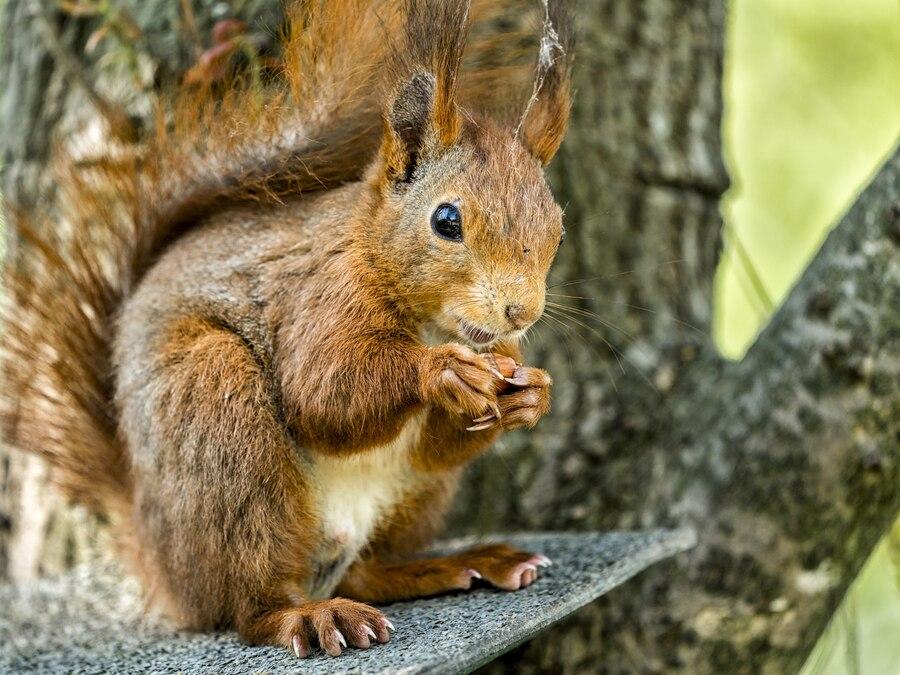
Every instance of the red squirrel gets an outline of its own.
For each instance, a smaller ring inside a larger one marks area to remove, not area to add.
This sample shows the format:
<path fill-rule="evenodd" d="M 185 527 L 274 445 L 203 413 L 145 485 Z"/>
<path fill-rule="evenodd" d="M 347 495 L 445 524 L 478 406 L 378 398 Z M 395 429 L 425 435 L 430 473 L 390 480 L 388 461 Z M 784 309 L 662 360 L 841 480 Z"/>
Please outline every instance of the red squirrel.
<path fill-rule="evenodd" d="M 513 71 L 463 66 L 469 22 L 492 3 L 443 0 L 372 3 L 337 1 L 300 3 L 284 46 L 285 69 L 267 94 L 252 88 L 184 94 L 137 156 L 93 168 L 89 176 L 73 165 L 64 171 L 58 189 L 68 228 L 19 227 L 34 252 L 29 263 L 9 267 L 3 366 L 7 382 L 2 420 L 7 443 L 47 457 L 65 494 L 106 516 L 153 603 L 187 630 L 233 628 L 249 643 L 281 645 L 306 658 L 318 645 L 330 655 L 387 641 L 394 626 L 372 605 L 469 589 L 475 579 L 510 592 L 533 584 L 546 557 L 501 545 L 482 546 L 444 557 L 421 557 L 438 532 L 464 466 L 487 449 L 502 431 L 535 425 L 550 408 L 550 376 L 523 363 L 518 341 L 543 313 L 547 275 L 563 235 L 562 215 L 542 172 L 563 141 L 570 109 L 571 21 L 561 0 L 545 1 L 539 56 L 519 108 L 496 106 Z"/>

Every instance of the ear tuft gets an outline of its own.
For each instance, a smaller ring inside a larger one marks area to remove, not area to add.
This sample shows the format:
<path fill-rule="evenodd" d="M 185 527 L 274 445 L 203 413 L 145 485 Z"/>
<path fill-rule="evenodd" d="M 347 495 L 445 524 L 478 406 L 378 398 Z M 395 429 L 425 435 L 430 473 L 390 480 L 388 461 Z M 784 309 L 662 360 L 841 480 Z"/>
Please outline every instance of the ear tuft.
<path fill-rule="evenodd" d="M 458 140 L 462 124 L 455 98 L 458 73 L 468 30 L 468 0 L 406 0 L 403 6 L 405 10 L 405 45 L 395 51 L 392 66 L 396 87 L 385 114 L 386 131 L 383 146 L 389 177 L 395 181 L 410 181 L 418 161 L 424 157 L 436 154 L 451 146 Z"/>
<path fill-rule="evenodd" d="M 571 104 L 570 92 L 571 84 L 571 66 L 574 41 L 573 21 L 565 0 L 543 0 L 545 13 L 532 93 L 516 130 L 516 135 L 529 152 L 544 165 L 548 164 L 560 146 L 567 130 Z"/>

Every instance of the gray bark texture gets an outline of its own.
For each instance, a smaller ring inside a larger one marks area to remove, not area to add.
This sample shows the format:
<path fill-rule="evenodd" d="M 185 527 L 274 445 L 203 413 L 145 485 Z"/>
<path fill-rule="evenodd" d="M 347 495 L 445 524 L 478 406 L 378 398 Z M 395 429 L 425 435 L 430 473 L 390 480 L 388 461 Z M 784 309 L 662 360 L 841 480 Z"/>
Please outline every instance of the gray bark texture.
<path fill-rule="evenodd" d="M 67 107 L 69 93 L 62 73 L 40 39 L 35 17 L 41 6 L 29 0 L 10 0 L 0 5 L 0 156 L 0 192 L 5 200 L 26 211 L 34 206 L 39 194 L 47 192 L 46 166 L 51 154 L 50 133 L 60 125 Z M 86 516 L 68 511 L 46 487 L 46 470 L 36 458 L 12 454 L 0 446 L 0 576 L 18 579 L 32 578 L 40 571 L 58 571 L 72 563 L 77 551 L 86 550 L 84 535 L 93 530 Z M 60 47 L 69 49 L 85 40 L 85 25 L 79 22 L 60 23 Z M 10 262 L 19 254 L 15 232 L 9 228 L 5 233 L 6 253 Z"/>
<path fill-rule="evenodd" d="M 578 672 L 789 673 L 798 670 L 844 593 L 900 506 L 900 160 L 895 154 L 828 238 L 817 256 L 745 358 L 737 364 L 720 358 L 710 338 L 713 281 L 722 242 L 718 201 L 728 185 L 720 141 L 725 6 L 721 0 L 648 0 L 640 2 L 581 1 L 576 92 L 571 131 L 552 169 L 552 179 L 566 212 L 568 235 L 551 278 L 550 300 L 570 308 L 551 307 L 530 345 L 529 359 L 551 370 L 555 383 L 553 415 L 532 432 L 511 436 L 473 468 L 450 523 L 456 533 L 535 529 L 593 530 L 689 525 L 699 530 L 699 546 L 577 613 L 568 621 L 487 667 L 495 672 Z M 28 194 L 39 183 L 48 139 L 78 94 L 53 90 L 60 64 L 15 21 L 31 2 L 6 0 L 1 71 L 4 187 L 8 194 Z M 44 490 L 24 459 L 5 457 L 3 524 L 12 539 L 6 542 L 7 574 L 22 578 L 91 557 L 96 525 L 57 506 L 40 511 Z M 161 73 L 177 73 L 190 59 L 177 2 L 126 2 Z M 93 64 L 78 48 L 87 30 L 82 21 L 55 16 L 56 28 L 91 75 Z M 194 3 L 198 26 L 208 26 L 219 3 Z M 233 4 L 243 17 L 258 16 L 275 2 Z M 20 553 L 23 546 L 43 543 L 40 554 Z"/>

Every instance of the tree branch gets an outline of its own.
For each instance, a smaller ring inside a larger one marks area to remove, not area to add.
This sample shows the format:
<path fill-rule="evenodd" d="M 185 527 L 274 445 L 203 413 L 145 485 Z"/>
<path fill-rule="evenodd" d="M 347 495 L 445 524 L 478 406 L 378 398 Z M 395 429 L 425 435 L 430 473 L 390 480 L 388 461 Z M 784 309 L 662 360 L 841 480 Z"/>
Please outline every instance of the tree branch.
<path fill-rule="evenodd" d="M 857 573 L 900 509 L 900 163 L 900 153 L 894 154 L 826 241 L 812 263 L 742 362 L 726 370 L 718 382 L 710 383 L 691 415 L 680 420 L 685 450 L 680 452 L 680 496 L 670 513 L 701 528 L 701 547 L 690 557 L 686 574 L 673 589 L 672 608 L 701 639 L 691 672 L 734 672 L 737 664 L 748 672 L 793 672 L 798 670 Z"/>

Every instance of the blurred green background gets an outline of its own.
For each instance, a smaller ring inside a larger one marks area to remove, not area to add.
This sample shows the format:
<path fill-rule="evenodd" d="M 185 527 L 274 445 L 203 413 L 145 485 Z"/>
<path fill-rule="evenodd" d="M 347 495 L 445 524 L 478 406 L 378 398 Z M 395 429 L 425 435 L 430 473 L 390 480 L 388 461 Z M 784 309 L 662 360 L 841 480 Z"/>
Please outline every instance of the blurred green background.
<path fill-rule="evenodd" d="M 897 142 L 900 131 L 900 2 L 896 0 L 731 0 L 729 7 L 729 41 L 726 61 L 724 137 L 726 157 L 733 185 L 722 206 L 726 227 L 726 243 L 717 281 L 716 338 L 723 352 L 738 359 L 802 271 L 829 230 Z M 878 547 L 804 669 L 804 675 L 838 674 L 889 675 L 900 673 L 900 556 L 900 527 L 895 526 L 894 545 L 887 540 Z"/>

